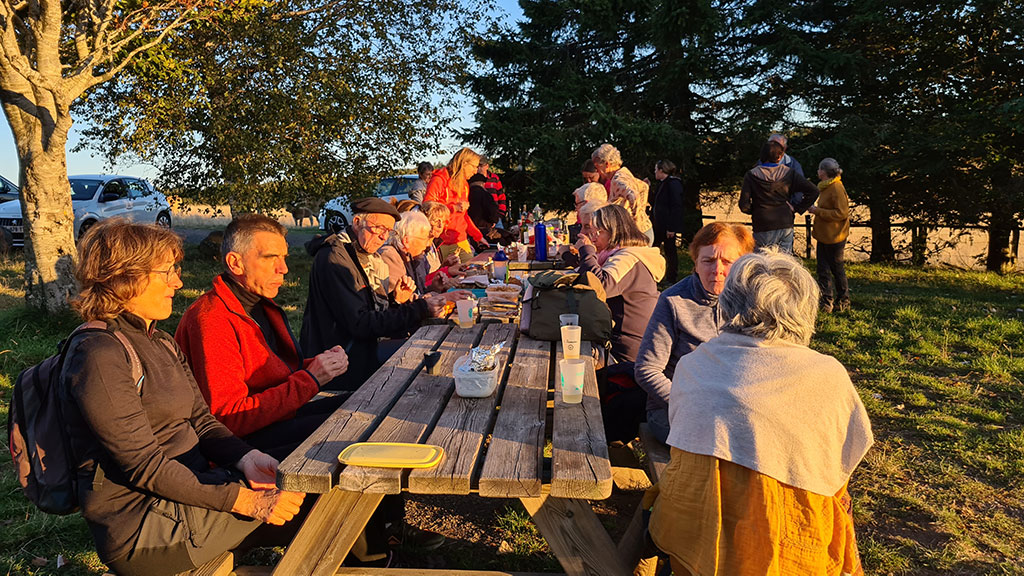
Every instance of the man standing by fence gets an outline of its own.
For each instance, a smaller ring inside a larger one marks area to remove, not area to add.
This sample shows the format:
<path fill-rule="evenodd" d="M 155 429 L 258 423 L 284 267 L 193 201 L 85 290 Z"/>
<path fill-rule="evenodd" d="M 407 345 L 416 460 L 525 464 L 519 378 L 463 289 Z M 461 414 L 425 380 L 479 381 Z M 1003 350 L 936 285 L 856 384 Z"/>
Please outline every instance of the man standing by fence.
<path fill-rule="evenodd" d="M 784 147 L 778 141 L 770 140 L 762 146 L 759 164 L 745 174 L 738 206 L 742 212 L 751 215 L 756 248 L 776 246 L 785 253 L 792 254 L 794 237 L 794 216 L 804 212 L 815 202 L 819 193 L 817 188 L 794 170 L 782 163 L 785 154 Z"/>

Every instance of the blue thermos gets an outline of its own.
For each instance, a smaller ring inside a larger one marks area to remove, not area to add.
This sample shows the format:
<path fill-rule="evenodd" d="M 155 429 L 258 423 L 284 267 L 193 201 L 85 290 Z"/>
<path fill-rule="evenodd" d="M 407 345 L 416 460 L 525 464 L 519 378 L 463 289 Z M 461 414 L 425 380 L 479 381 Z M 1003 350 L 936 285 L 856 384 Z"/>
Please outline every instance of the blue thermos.
<path fill-rule="evenodd" d="M 535 248 L 535 261 L 547 261 L 547 250 L 546 227 L 543 222 L 538 222 L 535 226 L 534 230 Z"/>

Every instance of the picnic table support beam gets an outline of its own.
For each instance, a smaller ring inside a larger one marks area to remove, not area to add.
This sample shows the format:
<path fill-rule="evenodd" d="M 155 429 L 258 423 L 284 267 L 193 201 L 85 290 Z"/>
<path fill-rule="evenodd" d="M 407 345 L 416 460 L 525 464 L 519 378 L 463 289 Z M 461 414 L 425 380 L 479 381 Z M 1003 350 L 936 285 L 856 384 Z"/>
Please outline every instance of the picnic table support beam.
<path fill-rule="evenodd" d="M 555 498 L 545 494 L 537 498 L 520 498 L 521 502 L 532 517 L 568 576 L 622 576 L 632 572 L 618 555 L 616 546 L 597 517 L 588 501 L 574 498 Z"/>
<path fill-rule="evenodd" d="M 334 487 L 329 493 L 321 495 L 275 568 L 273 574 L 279 576 L 330 576 L 335 574 L 383 498 L 384 494 L 364 494 L 356 492 L 348 492 Z"/>

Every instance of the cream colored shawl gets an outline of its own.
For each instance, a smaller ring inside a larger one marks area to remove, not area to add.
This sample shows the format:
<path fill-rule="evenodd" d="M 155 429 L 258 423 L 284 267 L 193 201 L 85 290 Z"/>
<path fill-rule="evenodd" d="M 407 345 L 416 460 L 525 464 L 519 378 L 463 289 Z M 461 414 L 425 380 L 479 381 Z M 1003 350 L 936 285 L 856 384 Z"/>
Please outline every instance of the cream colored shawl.
<path fill-rule="evenodd" d="M 770 343 L 748 336 L 727 332 L 699 346 L 680 359 L 673 378 L 669 407 L 670 429 L 668 444 L 685 451 L 712 456 L 749 468 L 786 484 L 825 496 L 833 496 L 841 489 L 874 441 L 867 413 L 843 366 L 832 357 L 818 353 L 805 346 L 784 342 Z"/>

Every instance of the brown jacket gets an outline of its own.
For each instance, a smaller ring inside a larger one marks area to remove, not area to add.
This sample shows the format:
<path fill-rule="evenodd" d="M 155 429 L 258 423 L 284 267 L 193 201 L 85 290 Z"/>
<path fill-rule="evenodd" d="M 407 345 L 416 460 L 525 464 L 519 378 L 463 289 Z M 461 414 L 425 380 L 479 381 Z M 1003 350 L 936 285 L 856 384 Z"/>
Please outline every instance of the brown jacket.
<path fill-rule="evenodd" d="M 849 234 L 850 226 L 850 217 L 849 200 L 844 186 L 840 180 L 836 180 L 827 187 L 821 191 L 817 203 L 817 210 L 814 215 L 812 232 L 812 236 L 819 242 L 825 244 L 835 244 L 846 240 Z"/>

